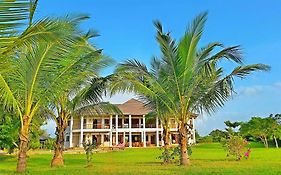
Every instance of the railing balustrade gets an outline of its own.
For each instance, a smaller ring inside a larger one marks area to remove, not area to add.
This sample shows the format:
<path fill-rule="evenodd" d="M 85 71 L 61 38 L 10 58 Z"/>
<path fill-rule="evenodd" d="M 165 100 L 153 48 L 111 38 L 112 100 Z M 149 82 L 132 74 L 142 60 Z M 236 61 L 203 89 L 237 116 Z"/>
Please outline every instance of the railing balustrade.
<path fill-rule="evenodd" d="M 83 124 L 83 129 L 110 129 L 110 125 L 108 124 L 102 124 L 104 125 L 100 124 Z M 78 128 L 81 129 L 81 127 Z"/>
<path fill-rule="evenodd" d="M 83 129 L 110 129 L 110 124 L 83 124 Z M 124 123 L 126 124 L 120 125 L 119 124 L 118 129 L 127 128 L 125 129 L 129 128 L 129 124 L 128 123 Z M 143 128 L 143 124 L 133 124 L 132 123 L 131 128 Z M 156 128 L 156 124 L 147 124 L 146 123 L 145 128 Z M 112 128 L 115 129 L 116 129 L 115 124 L 112 124 Z M 176 128 L 176 125 L 171 125 L 171 128 Z M 80 124 L 78 128 L 75 129 L 81 129 Z M 157 126 L 160 128 L 161 128 L 161 125 Z"/>

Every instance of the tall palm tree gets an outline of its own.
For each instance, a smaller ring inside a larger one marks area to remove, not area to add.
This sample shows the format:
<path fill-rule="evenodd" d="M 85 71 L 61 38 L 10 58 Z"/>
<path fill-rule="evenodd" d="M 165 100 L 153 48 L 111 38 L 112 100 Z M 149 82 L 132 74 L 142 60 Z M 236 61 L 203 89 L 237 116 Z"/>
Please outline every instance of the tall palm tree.
<path fill-rule="evenodd" d="M 190 126 L 188 122 L 194 114 L 200 114 L 204 112 L 211 113 L 215 112 L 218 108 L 223 107 L 226 101 L 230 99 L 234 93 L 234 89 L 233 85 L 235 77 L 243 79 L 252 72 L 257 71 L 265 71 L 269 70 L 269 66 L 261 64 L 244 65 L 242 56 L 240 46 L 224 47 L 224 45 L 218 42 L 209 43 L 206 47 L 199 48 L 198 44 L 201 38 L 207 17 L 207 13 L 202 13 L 195 18 L 183 36 L 178 42 L 172 38 L 170 32 L 165 33 L 160 22 L 156 21 L 154 24 L 157 30 L 156 38 L 159 44 L 161 52 L 161 57 L 156 59 L 160 68 L 155 77 L 155 72 L 154 67 L 150 70 L 144 65 L 135 60 L 129 60 L 124 63 L 119 65 L 116 71 L 119 78 L 112 86 L 112 91 L 133 91 L 139 94 L 153 99 L 157 101 L 159 110 L 164 109 L 164 112 L 176 118 L 179 125 L 179 130 L 181 153 L 181 157 L 180 161 L 181 165 L 189 165 L 190 163 L 187 151 L 188 145 L 188 135 Z M 238 64 L 230 73 L 226 72 L 220 63 L 222 59 Z"/>
<path fill-rule="evenodd" d="M 47 104 L 66 89 L 73 86 L 74 81 L 70 81 L 83 74 L 88 75 L 83 72 L 84 68 L 90 66 L 95 66 L 91 64 L 100 55 L 100 51 L 89 49 L 85 52 L 83 52 L 88 45 L 85 41 L 85 35 L 81 35 L 81 31 L 77 28 L 81 21 L 89 17 L 81 15 L 71 17 L 70 15 L 64 18 L 46 18 L 33 22 L 32 19 L 38 1 L 28 1 L 22 0 L 20 1 L 0 1 L 1 10 L 0 19 L 0 57 L 1 61 L 0 76 L 0 102 L 6 110 L 13 111 L 18 117 L 21 122 L 19 151 L 17 169 L 18 172 L 24 172 L 26 168 L 26 159 L 27 147 L 29 140 L 29 128 L 32 120 L 38 113 L 38 109 Z M 81 54 L 89 59 L 83 62 L 76 59 L 76 56 Z M 20 25 L 26 23 L 23 23 L 27 21 L 27 25 Z"/>
<path fill-rule="evenodd" d="M 77 118 L 83 116 L 87 116 L 91 115 L 96 116 L 101 114 L 110 113 L 121 113 L 116 106 L 106 102 L 102 102 L 102 96 L 104 95 L 107 84 L 110 80 L 111 76 L 107 77 L 97 77 L 93 78 L 89 81 L 87 81 L 80 86 L 80 89 L 74 89 L 66 93 L 62 93 L 56 101 L 50 105 L 49 104 L 49 108 L 42 110 L 43 114 L 56 122 L 56 141 L 54 145 L 54 156 L 51 163 L 51 166 L 63 166 L 64 164 L 63 156 L 64 142 L 64 133 L 67 126 L 68 122 L 71 117 Z"/>

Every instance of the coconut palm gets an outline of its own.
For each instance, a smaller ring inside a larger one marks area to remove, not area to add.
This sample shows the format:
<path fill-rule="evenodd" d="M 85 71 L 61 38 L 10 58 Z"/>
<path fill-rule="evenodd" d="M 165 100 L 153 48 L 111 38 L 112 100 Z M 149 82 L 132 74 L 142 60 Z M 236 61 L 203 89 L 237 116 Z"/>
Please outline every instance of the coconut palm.
<path fill-rule="evenodd" d="M 202 13 L 194 19 L 183 36 L 178 42 L 172 38 L 170 32 L 164 32 L 161 23 L 157 21 L 154 24 L 157 31 L 156 39 L 159 44 L 161 52 L 161 57 L 152 59 L 157 61 L 160 71 L 155 72 L 154 67 L 150 70 L 143 64 L 135 60 L 129 60 L 124 63 L 119 65 L 116 71 L 119 78 L 112 86 L 112 91 L 131 91 L 141 95 L 146 96 L 157 101 L 159 110 L 163 109 L 164 113 L 176 118 L 179 125 L 179 130 L 181 153 L 181 157 L 180 161 L 181 165 L 189 165 L 190 163 L 187 151 L 188 145 L 187 143 L 191 126 L 188 123 L 193 114 L 202 114 L 203 112 L 212 113 L 224 105 L 226 101 L 230 99 L 234 93 L 234 89 L 233 85 L 235 76 L 242 79 L 252 72 L 261 70 L 262 71 L 270 70 L 268 65 L 260 64 L 244 65 L 242 56 L 240 46 L 224 47 L 222 43 L 216 42 L 210 43 L 205 47 L 199 48 L 199 42 L 203 33 L 204 26 L 207 17 L 207 13 Z M 220 61 L 225 59 L 239 65 L 229 73 L 224 70 Z"/>
<path fill-rule="evenodd" d="M 91 115 L 96 116 L 101 114 L 110 113 L 120 113 L 119 109 L 114 105 L 109 104 L 111 103 L 106 102 L 102 102 L 102 96 L 104 95 L 107 84 L 110 80 L 111 76 L 106 77 L 97 77 L 93 78 L 89 81 L 85 81 L 79 89 L 73 89 L 68 92 L 62 93 L 53 103 L 48 106 L 50 107 L 42 110 L 43 115 L 56 122 L 56 140 L 54 146 L 54 156 L 51 163 L 51 166 L 63 166 L 64 164 L 63 156 L 64 142 L 64 133 L 67 126 L 68 122 L 71 117 L 77 118 L 83 116 L 87 116 Z"/>
<path fill-rule="evenodd" d="M 1 10 L 0 17 L 0 52 L 1 65 L 0 72 L 0 103 L 6 110 L 15 112 L 21 122 L 19 151 L 17 169 L 18 172 L 24 172 L 26 168 L 26 159 L 27 147 L 29 139 L 29 128 L 33 118 L 38 115 L 38 109 L 47 104 L 66 89 L 73 86 L 74 81 L 70 81 L 83 74 L 87 77 L 87 73 L 83 72 L 84 68 L 89 66 L 96 67 L 90 63 L 95 62 L 97 57 L 100 57 L 100 51 L 92 49 L 88 49 L 86 53 L 84 48 L 89 48 L 88 43 L 84 40 L 88 35 L 82 35 L 78 27 L 81 21 L 88 18 L 87 16 L 79 15 L 73 17 L 69 16 L 62 18 L 46 18 L 33 22 L 32 19 L 36 7 L 37 1 L 0 1 Z M 76 56 L 81 54 L 88 59 L 83 59 L 83 62 L 76 59 Z M 28 25 L 20 25 L 25 23 L 26 21 Z"/>

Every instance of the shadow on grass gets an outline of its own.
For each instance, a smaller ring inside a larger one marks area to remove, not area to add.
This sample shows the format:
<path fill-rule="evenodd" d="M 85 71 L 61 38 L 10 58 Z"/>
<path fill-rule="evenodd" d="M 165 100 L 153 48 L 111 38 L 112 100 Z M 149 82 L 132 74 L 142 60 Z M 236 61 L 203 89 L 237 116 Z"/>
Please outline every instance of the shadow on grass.
<path fill-rule="evenodd" d="M 5 161 L 16 157 L 16 155 L 1 155 L 0 153 L 0 161 Z"/>
<path fill-rule="evenodd" d="M 211 158 L 213 159 L 209 158 L 210 159 L 204 158 L 196 158 L 191 160 L 192 161 L 196 161 L 211 162 L 222 162 L 220 161 L 227 162 L 238 162 L 233 158 Z"/>

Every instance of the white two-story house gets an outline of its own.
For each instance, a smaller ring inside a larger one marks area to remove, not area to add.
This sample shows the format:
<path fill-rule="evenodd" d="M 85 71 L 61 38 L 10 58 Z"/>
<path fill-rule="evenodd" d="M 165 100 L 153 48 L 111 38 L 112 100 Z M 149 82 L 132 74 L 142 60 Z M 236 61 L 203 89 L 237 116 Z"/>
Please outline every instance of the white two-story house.
<path fill-rule="evenodd" d="M 77 147 L 81 147 L 83 142 L 92 142 L 94 139 L 97 143 L 97 144 L 105 147 L 109 147 L 121 143 L 125 143 L 125 147 L 136 147 L 159 146 L 163 145 L 162 136 L 163 129 L 162 128 L 161 123 L 158 118 L 154 119 L 146 119 L 145 115 L 152 111 L 148 108 L 141 102 L 135 99 L 132 99 L 122 104 L 117 104 L 117 107 L 122 111 L 122 115 L 109 115 L 91 116 L 76 118 L 71 118 L 68 126 L 65 133 L 65 148 Z M 178 134 L 177 124 L 173 118 L 170 125 L 171 135 L 170 140 L 171 144 L 177 144 L 179 139 Z M 193 126 L 190 132 L 191 134 L 189 137 L 189 144 L 195 143 L 195 131 L 194 122 L 195 116 L 188 123 Z"/>

